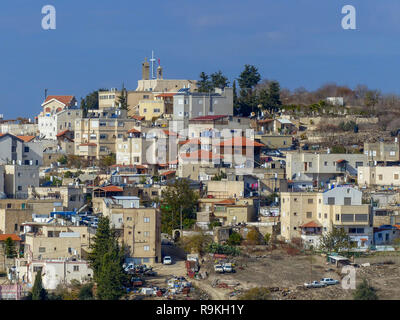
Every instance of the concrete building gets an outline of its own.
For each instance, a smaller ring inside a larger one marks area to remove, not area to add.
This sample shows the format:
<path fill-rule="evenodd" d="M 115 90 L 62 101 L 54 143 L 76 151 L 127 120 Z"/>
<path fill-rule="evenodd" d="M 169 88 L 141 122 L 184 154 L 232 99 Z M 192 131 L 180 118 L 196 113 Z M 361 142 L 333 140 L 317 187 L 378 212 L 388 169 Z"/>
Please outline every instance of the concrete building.
<path fill-rule="evenodd" d="M 28 196 L 28 186 L 39 187 L 39 166 L 21 165 L 5 165 L 4 168 L 4 191 L 9 198 L 20 199 L 26 199 Z"/>
<path fill-rule="evenodd" d="M 142 128 L 142 131 L 135 129 L 128 130 L 127 135 L 124 137 L 116 140 L 116 158 L 117 164 L 128 165 L 160 164 L 166 163 L 177 158 L 177 143 L 178 135 L 172 131 L 159 128 Z"/>
<path fill-rule="evenodd" d="M 82 110 L 77 105 L 75 97 L 71 96 L 48 96 L 43 104 L 42 103 L 43 110 L 38 117 L 38 126 L 41 138 L 56 140 L 59 132 L 66 130 L 74 131 L 75 123 L 75 119 L 82 117 Z"/>
<path fill-rule="evenodd" d="M 0 163 L 7 164 L 27 165 L 34 166 L 38 166 L 42 165 L 43 157 L 43 146 L 41 142 L 34 141 L 35 137 L 33 136 L 16 136 L 9 134 L 0 135 Z"/>
<path fill-rule="evenodd" d="M 364 166 L 366 167 L 358 167 L 358 186 L 379 186 L 396 187 L 400 186 L 400 166 L 386 166 L 388 167 L 380 166 L 370 167 Z"/>
<path fill-rule="evenodd" d="M 389 143 L 381 141 L 374 143 L 364 143 L 364 154 L 368 156 L 368 160 L 374 162 L 374 161 L 381 162 L 396 162 L 400 161 L 400 147 L 398 137 L 396 137 L 393 143 Z"/>
<path fill-rule="evenodd" d="M 121 235 L 120 240 L 127 248 L 129 256 L 129 260 L 133 260 L 135 263 L 151 265 L 161 262 L 161 215 L 159 210 L 154 208 L 132 207 L 132 202 L 133 204 L 138 200 L 136 199 L 128 204 L 124 200 L 116 199 L 116 201 L 108 202 L 107 207 L 103 214 L 110 217 L 111 222 L 118 231 L 119 229 Z"/>
<path fill-rule="evenodd" d="M 233 89 L 228 87 L 223 89 L 215 88 L 214 92 L 212 93 L 189 92 L 188 90 L 183 90 L 182 92 L 178 92 L 173 98 L 173 116 L 174 120 L 186 120 L 198 117 L 210 115 L 233 115 Z M 185 127 L 183 124 L 181 128 Z"/>
<path fill-rule="evenodd" d="M 16 260 L 16 270 L 18 274 L 18 279 L 23 283 L 33 285 L 35 280 L 36 275 L 40 270 L 42 274 L 42 281 L 43 287 L 47 290 L 55 290 L 58 285 L 71 285 L 73 280 L 83 284 L 91 280 L 93 276 L 93 271 L 89 266 L 88 262 L 83 260 L 77 260 L 59 259 L 55 260 L 49 259 L 37 259 L 31 260 L 20 258 Z"/>
<path fill-rule="evenodd" d="M 312 245 L 318 248 L 320 238 L 322 234 L 333 230 L 333 228 L 344 228 L 349 235 L 352 241 L 360 247 L 367 247 L 373 243 L 372 215 L 369 204 L 362 204 L 362 192 L 350 187 L 339 187 L 323 192 L 287 192 L 281 193 L 281 234 L 288 242 L 294 238 L 300 238 L 304 240 L 305 245 Z"/>
<path fill-rule="evenodd" d="M 86 199 L 82 188 L 74 186 L 64 186 L 56 187 L 50 186 L 52 187 L 28 187 L 28 199 L 45 200 L 52 200 L 55 202 L 60 202 L 60 207 L 62 206 L 63 210 L 70 211 L 76 211 L 82 207 L 86 203 Z"/>
<path fill-rule="evenodd" d="M 27 205 L 24 201 L 23 207 L 15 208 L 17 207 L 11 208 L 11 201 L 5 206 L 7 207 L 0 208 L 0 234 L 9 234 L 13 233 L 18 235 L 23 233 L 23 223 L 27 222 L 32 220 L 32 215 L 33 211 L 31 206 Z"/>
<path fill-rule="evenodd" d="M 366 165 L 368 161 L 367 156 L 363 154 L 322 154 L 290 152 L 286 154 L 286 173 L 288 179 L 294 179 L 296 175 L 302 175 L 311 181 L 315 181 L 317 185 L 330 183 L 329 182 L 339 176 L 345 177 L 350 176 L 357 177 L 357 168 Z"/>
<path fill-rule="evenodd" d="M 77 119 L 75 123 L 75 155 L 94 159 L 94 158 L 98 159 L 111 153 L 116 153 L 116 140 L 119 139 L 124 138 L 129 130 L 134 128 L 136 124 L 136 120 L 127 117 L 127 111 L 123 110 L 110 108 L 111 109 L 95 110 L 90 110 L 87 118 Z"/>

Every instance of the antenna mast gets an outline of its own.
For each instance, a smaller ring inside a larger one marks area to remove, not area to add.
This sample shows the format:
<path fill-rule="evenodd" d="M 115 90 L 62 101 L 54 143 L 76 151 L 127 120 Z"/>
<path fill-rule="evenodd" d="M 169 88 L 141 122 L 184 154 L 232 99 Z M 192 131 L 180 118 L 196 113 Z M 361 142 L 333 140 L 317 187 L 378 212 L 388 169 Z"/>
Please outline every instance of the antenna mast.
<path fill-rule="evenodd" d="M 154 52 L 152 49 L 152 58 L 150 59 L 151 65 L 151 79 L 155 79 L 154 70 L 154 64 L 156 60 L 154 57 Z"/>

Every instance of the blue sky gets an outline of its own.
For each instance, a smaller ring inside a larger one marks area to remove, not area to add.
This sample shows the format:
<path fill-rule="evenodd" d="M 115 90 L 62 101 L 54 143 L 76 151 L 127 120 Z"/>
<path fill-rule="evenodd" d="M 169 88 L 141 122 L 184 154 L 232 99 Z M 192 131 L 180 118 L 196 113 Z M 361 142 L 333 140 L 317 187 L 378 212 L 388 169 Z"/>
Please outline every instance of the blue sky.
<path fill-rule="evenodd" d="M 128 89 L 135 89 L 141 74 L 141 62 L 153 49 L 163 65 L 165 78 L 183 78 L 198 79 L 199 72 L 211 73 L 221 69 L 232 81 L 242 71 L 244 63 L 257 66 L 263 78 L 279 80 L 281 86 L 292 89 L 302 86 L 308 89 L 314 89 L 325 83 L 334 81 L 340 84 L 352 86 L 361 83 L 388 93 L 400 93 L 397 79 L 400 69 L 400 1 L 396 0 L 331 0 L 327 1 L 309 0 L 201 0 L 154 0 L 150 2 L 127 0 L 67 0 L 2 0 L 0 11 L 0 111 L 7 119 L 19 116 L 31 117 L 39 113 L 46 87 L 49 94 L 73 94 L 79 100 L 89 92 L 101 88 L 120 87 L 123 81 Z M 42 7 L 48 4 L 54 5 L 57 11 L 57 29 L 46 31 L 41 28 Z M 348 4 L 355 6 L 357 13 L 357 30 L 343 30 L 341 26 L 342 7 Z"/>

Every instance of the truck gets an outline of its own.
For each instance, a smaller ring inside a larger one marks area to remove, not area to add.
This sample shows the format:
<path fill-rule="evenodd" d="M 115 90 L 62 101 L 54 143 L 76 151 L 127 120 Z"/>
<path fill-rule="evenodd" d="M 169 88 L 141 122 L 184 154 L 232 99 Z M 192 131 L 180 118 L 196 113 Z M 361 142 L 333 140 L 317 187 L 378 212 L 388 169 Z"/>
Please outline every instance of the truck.
<path fill-rule="evenodd" d="M 317 281 L 313 281 L 310 283 L 304 283 L 304 286 L 307 288 L 318 288 L 324 287 L 328 286 L 324 283 Z"/>

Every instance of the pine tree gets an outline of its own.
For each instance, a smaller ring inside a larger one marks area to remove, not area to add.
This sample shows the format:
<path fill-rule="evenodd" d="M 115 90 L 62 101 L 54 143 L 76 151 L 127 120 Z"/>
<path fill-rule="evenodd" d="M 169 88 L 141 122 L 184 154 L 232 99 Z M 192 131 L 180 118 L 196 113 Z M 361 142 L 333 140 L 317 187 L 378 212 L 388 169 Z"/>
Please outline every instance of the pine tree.
<path fill-rule="evenodd" d="M 198 88 L 198 92 L 210 92 L 212 89 L 212 81 L 210 81 L 209 77 L 206 73 L 202 72 L 199 77 L 200 77 L 200 81 L 199 79 L 197 83 Z"/>
<path fill-rule="evenodd" d="M 228 78 L 223 75 L 221 71 L 219 71 L 212 74 L 211 75 L 211 79 L 212 87 L 214 88 L 218 88 L 223 89 L 229 85 L 229 83 Z"/>
<path fill-rule="evenodd" d="M 94 273 L 94 279 L 97 284 L 97 298 L 103 300 L 115 300 L 120 298 L 124 293 L 124 285 L 126 278 L 123 268 L 124 258 L 124 247 L 119 246 L 115 230 L 110 228 L 110 221 L 108 217 L 100 217 L 96 234 L 94 238 L 94 242 L 91 246 L 91 251 L 88 258 L 89 263 Z"/>
<path fill-rule="evenodd" d="M 47 298 L 47 292 L 43 287 L 42 283 L 42 279 L 41 270 L 38 272 L 37 272 L 32 290 L 32 300 L 46 300 Z"/>
<path fill-rule="evenodd" d="M 7 258 L 15 258 L 17 255 L 17 253 L 14 242 L 13 241 L 10 236 L 5 241 L 5 253 Z"/>
<path fill-rule="evenodd" d="M 127 91 L 123 83 L 120 95 L 118 98 L 119 109 L 124 110 L 128 110 L 128 106 L 129 108 L 127 101 L 128 103 Z"/>
<path fill-rule="evenodd" d="M 124 284 L 126 280 L 126 276 L 122 267 L 124 260 L 124 256 L 123 249 L 118 246 L 117 240 L 115 240 L 113 247 L 104 255 L 102 259 L 98 277 L 97 286 L 97 298 L 101 300 L 117 300 L 124 295 Z"/>
<path fill-rule="evenodd" d="M 91 251 L 88 256 L 88 260 L 90 265 L 93 270 L 94 274 L 94 279 L 96 282 L 99 274 L 103 256 L 109 251 L 110 245 L 110 240 L 112 237 L 110 226 L 110 221 L 108 217 L 100 217 L 96 234 L 90 247 Z"/>

